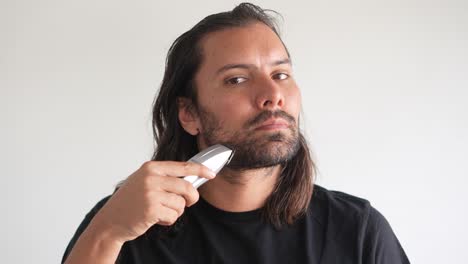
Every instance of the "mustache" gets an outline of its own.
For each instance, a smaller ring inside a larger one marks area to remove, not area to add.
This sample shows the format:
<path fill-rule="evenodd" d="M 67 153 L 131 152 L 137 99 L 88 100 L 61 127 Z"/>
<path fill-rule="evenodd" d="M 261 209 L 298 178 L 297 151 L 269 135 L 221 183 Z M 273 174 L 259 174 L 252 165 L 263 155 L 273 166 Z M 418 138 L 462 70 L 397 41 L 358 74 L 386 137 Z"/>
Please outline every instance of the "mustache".
<path fill-rule="evenodd" d="M 247 128 L 254 127 L 269 119 L 273 117 L 276 118 L 281 118 L 287 121 L 290 125 L 294 125 L 296 123 L 294 117 L 293 117 L 284 111 L 283 110 L 271 111 L 267 111 L 267 110 L 262 112 L 258 115 L 247 122 L 245 127 Z"/>

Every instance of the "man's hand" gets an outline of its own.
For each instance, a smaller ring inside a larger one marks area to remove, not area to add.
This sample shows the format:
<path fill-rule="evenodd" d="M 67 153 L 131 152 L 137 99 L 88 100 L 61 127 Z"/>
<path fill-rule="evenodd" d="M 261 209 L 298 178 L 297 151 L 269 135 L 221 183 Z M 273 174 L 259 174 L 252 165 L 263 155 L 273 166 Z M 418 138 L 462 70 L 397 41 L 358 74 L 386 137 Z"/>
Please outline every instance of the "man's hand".
<path fill-rule="evenodd" d="M 105 205 L 101 209 L 92 221 L 95 228 L 104 231 L 117 241 L 122 242 L 132 240 L 143 234 L 154 224 L 165 225 L 172 225 L 182 214 L 186 206 L 189 207 L 198 201 L 199 197 L 199 193 L 189 182 L 184 180 L 181 176 L 195 175 L 209 179 L 215 178 L 215 173 L 210 170 L 201 164 L 190 162 L 160 161 L 147 161 L 126 180 L 124 184 L 116 191 Z"/>

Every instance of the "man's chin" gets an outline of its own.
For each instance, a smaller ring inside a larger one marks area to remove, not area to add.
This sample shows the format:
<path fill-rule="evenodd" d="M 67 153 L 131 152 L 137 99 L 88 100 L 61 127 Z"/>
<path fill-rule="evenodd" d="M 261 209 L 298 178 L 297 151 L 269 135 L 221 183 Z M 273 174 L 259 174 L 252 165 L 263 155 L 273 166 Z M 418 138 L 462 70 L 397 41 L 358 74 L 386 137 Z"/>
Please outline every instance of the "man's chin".
<path fill-rule="evenodd" d="M 227 166 L 228 168 L 235 169 L 254 169 L 275 166 L 289 161 L 297 152 L 299 144 L 295 139 L 286 140 L 279 136 L 271 135 L 267 141 L 246 142 L 243 144 L 238 144 L 229 146 L 234 150 L 234 155 L 231 161 Z"/>

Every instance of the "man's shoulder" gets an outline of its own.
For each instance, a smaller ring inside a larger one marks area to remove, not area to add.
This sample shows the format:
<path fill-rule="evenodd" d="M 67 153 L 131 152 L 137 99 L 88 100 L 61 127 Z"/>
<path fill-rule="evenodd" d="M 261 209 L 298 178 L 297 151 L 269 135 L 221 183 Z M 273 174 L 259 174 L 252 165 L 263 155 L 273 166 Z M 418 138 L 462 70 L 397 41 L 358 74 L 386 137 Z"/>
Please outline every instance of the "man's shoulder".
<path fill-rule="evenodd" d="M 365 224 L 370 214 L 373 209 L 370 202 L 364 198 L 340 191 L 333 190 L 329 190 L 326 188 L 315 184 L 310 207 L 312 214 L 311 214 L 321 225 L 349 226 Z"/>
<path fill-rule="evenodd" d="M 329 244 L 328 252 L 330 252 L 329 257 L 335 260 L 336 257 L 335 252 L 346 251 L 352 245 L 360 249 L 360 254 L 362 258 L 371 259 L 379 259 L 386 263 L 409 263 L 408 259 L 390 225 L 386 219 L 377 209 L 372 206 L 370 201 L 366 199 L 340 191 L 333 191 L 317 185 L 315 185 L 311 203 L 311 216 L 322 224 L 322 228 L 326 230 L 326 240 L 334 242 Z"/>
<path fill-rule="evenodd" d="M 320 202 L 325 202 L 328 207 L 341 211 L 345 211 L 352 214 L 357 213 L 367 212 L 370 207 L 370 203 L 367 199 L 360 197 L 347 193 L 340 191 L 327 189 L 319 185 L 315 184 L 314 187 L 314 192 L 312 200 L 315 198 Z"/>

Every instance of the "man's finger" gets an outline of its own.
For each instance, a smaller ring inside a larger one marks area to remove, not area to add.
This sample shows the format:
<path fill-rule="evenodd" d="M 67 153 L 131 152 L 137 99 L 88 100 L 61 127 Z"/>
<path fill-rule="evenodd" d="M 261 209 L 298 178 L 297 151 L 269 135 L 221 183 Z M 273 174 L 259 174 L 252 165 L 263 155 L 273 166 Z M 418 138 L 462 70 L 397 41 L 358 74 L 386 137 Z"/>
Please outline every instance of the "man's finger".
<path fill-rule="evenodd" d="M 197 202 L 199 198 L 199 194 L 197 190 L 192 186 L 192 184 L 185 180 L 181 178 L 165 177 L 160 186 L 164 191 L 182 196 L 186 200 L 186 204 L 188 207 L 192 205 L 196 202 Z"/>
<path fill-rule="evenodd" d="M 181 196 L 177 194 L 173 193 L 165 193 L 165 195 L 161 196 L 161 204 L 178 212 L 179 216 L 182 215 L 183 212 L 186 205 L 186 199 Z"/>
<path fill-rule="evenodd" d="M 143 164 L 144 167 L 155 175 L 164 176 L 181 177 L 194 175 L 205 178 L 209 179 L 213 179 L 217 174 L 211 170 L 207 167 L 201 164 L 193 162 L 164 161 L 150 161 Z"/>

